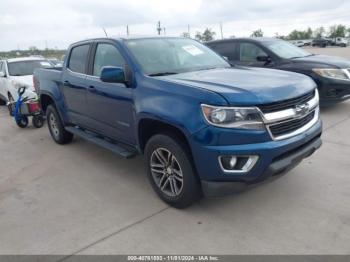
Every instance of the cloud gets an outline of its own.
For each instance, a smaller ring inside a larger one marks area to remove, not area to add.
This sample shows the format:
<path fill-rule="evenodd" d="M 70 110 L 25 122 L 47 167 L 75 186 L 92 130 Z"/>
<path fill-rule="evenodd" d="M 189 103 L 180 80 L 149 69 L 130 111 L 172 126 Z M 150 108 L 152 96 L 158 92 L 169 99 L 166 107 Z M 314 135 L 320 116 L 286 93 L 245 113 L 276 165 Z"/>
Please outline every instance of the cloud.
<path fill-rule="evenodd" d="M 127 23 L 132 34 L 155 34 L 157 21 L 161 21 L 166 30 L 167 34 L 178 35 L 186 30 L 189 24 L 192 32 L 210 27 L 219 34 L 219 22 L 224 23 L 224 36 L 246 36 L 259 27 L 268 35 L 272 36 L 277 32 L 284 35 L 295 29 L 303 29 L 309 26 L 313 27 L 326 26 L 337 23 L 343 23 L 350 27 L 350 1 L 344 0 L 321 1 L 287 0 L 252 0 L 248 1 L 228 0 L 170 0 L 105 0 L 101 1 L 91 0 L 13 0 L 1 2 L 0 17 L 0 50 L 9 50 L 18 48 L 25 48 L 34 45 L 42 49 L 47 44 L 52 47 L 66 48 L 71 42 L 93 37 L 100 37 L 104 35 L 102 28 L 105 28 L 110 35 L 125 35 Z"/>

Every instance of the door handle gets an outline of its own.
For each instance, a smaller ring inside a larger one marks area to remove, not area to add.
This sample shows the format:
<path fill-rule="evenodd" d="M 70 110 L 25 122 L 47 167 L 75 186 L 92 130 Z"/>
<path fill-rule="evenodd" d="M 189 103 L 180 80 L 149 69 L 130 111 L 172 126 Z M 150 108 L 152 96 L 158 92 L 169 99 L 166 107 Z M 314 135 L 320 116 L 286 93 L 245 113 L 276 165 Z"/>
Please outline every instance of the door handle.
<path fill-rule="evenodd" d="M 62 83 L 66 86 L 71 86 L 70 82 L 66 80 Z"/>
<path fill-rule="evenodd" d="M 95 89 L 95 86 L 91 85 L 89 87 L 90 91 L 91 90 Z"/>

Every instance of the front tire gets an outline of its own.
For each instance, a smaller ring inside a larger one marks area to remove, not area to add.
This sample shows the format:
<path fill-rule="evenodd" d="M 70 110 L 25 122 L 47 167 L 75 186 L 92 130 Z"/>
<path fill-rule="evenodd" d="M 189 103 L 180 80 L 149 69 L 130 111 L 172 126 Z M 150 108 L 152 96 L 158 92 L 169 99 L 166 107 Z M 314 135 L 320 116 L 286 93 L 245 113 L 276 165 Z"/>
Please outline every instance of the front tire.
<path fill-rule="evenodd" d="M 66 144 L 71 142 L 73 138 L 73 134 L 66 131 L 59 115 L 56 108 L 52 105 L 47 106 L 46 114 L 47 120 L 50 133 L 54 141 L 58 144 Z"/>
<path fill-rule="evenodd" d="M 27 116 L 21 116 L 16 120 L 16 124 L 21 128 L 26 128 L 28 125 L 29 121 Z"/>
<path fill-rule="evenodd" d="M 182 143 L 176 137 L 169 134 L 159 134 L 152 137 L 148 142 L 145 149 L 146 168 L 149 180 L 154 190 L 163 201 L 176 208 L 184 208 L 189 206 L 200 199 L 202 195 L 202 193 L 199 180 L 193 167 L 192 160 L 187 146 Z"/>
<path fill-rule="evenodd" d="M 14 101 L 15 103 L 14 99 L 10 93 L 8 93 L 8 100 L 10 104 L 14 105 Z M 13 105 L 11 108 L 11 106 L 8 107 L 9 113 L 9 115 L 12 116 L 14 115 L 14 112 L 12 111 L 14 111 L 12 107 L 15 107 Z"/>

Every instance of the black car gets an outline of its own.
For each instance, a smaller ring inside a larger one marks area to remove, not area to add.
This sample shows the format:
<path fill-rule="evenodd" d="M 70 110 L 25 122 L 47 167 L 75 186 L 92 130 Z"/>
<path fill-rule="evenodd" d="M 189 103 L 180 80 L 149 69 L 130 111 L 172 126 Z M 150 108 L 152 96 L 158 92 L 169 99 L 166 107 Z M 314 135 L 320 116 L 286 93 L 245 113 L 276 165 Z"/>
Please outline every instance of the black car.
<path fill-rule="evenodd" d="M 322 105 L 327 105 L 343 101 L 350 98 L 350 60 L 342 58 L 330 56 L 312 54 L 305 50 L 297 47 L 290 43 L 279 39 L 271 38 L 236 38 L 230 39 L 207 42 L 206 45 L 228 59 L 234 65 L 261 67 L 277 69 L 296 72 L 310 76 L 317 84 Z"/>
<path fill-rule="evenodd" d="M 311 45 L 314 47 L 325 47 L 329 45 L 331 45 L 331 41 L 323 38 L 320 38 L 312 40 Z"/>

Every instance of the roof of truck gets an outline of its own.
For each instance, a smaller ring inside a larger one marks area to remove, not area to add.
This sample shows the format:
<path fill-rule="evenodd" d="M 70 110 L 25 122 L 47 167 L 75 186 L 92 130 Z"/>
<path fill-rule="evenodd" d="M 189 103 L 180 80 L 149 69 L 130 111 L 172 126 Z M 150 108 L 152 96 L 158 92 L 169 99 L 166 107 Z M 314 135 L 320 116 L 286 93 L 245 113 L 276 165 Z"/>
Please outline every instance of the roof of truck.
<path fill-rule="evenodd" d="M 18 58 L 13 58 L 7 59 L 7 62 L 15 62 L 30 61 L 45 60 L 45 58 L 41 57 L 20 57 Z"/>

